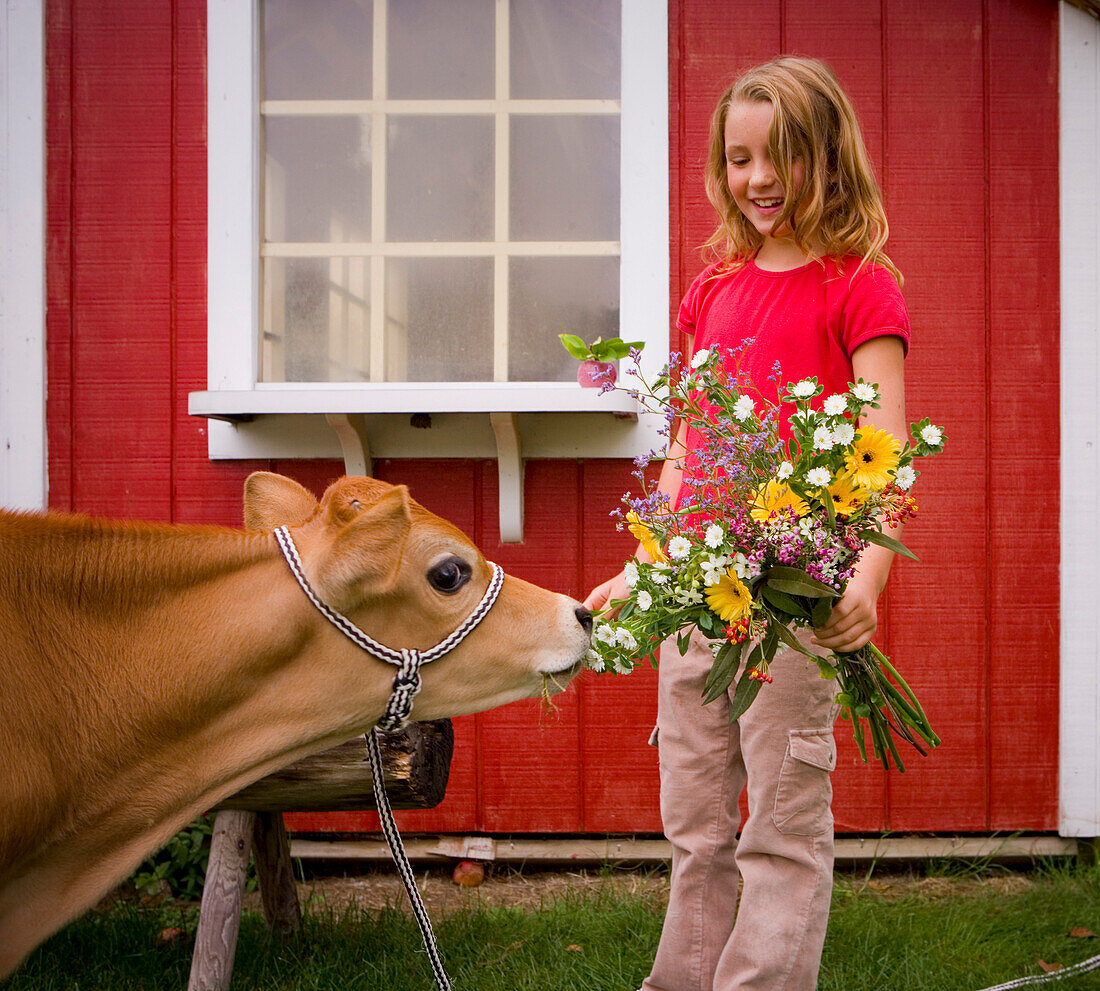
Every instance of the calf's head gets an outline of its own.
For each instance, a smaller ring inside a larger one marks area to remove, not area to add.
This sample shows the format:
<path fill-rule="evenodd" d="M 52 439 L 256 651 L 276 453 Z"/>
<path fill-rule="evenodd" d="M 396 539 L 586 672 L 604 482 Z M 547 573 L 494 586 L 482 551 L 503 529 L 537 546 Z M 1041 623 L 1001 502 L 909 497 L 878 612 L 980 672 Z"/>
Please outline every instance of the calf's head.
<path fill-rule="evenodd" d="M 291 479 L 268 473 L 250 475 L 245 486 L 245 525 L 250 529 L 270 530 L 286 524 L 297 545 L 307 579 L 321 599 L 377 641 L 394 649 L 429 650 L 462 624 L 483 597 L 493 570 L 463 532 L 410 499 L 407 489 L 369 478 L 345 477 L 330 485 L 320 501 Z M 426 720 L 479 711 L 522 698 L 563 690 L 578 669 L 590 642 L 591 615 L 577 601 L 507 575 L 498 598 L 478 627 L 454 650 L 421 668 L 423 686 L 415 702 L 412 719 Z"/>

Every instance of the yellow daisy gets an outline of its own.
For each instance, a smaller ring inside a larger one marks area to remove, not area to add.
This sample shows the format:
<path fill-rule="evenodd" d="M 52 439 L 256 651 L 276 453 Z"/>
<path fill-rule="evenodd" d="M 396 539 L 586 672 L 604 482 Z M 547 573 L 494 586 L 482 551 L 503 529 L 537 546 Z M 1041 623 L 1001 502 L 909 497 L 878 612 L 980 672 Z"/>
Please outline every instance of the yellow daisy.
<path fill-rule="evenodd" d="M 828 487 L 827 491 L 833 502 L 835 512 L 839 515 L 849 516 L 861 507 L 865 501 L 865 494 L 854 481 L 850 474 L 844 474 L 835 480 L 833 484 Z"/>
<path fill-rule="evenodd" d="M 753 519 L 759 522 L 765 522 L 776 517 L 789 507 L 799 519 L 810 512 L 806 502 L 787 486 L 773 478 L 756 495 L 750 513 Z"/>
<path fill-rule="evenodd" d="M 639 540 L 643 548 L 650 558 L 652 562 L 657 563 L 665 562 L 667 559 L 653 533 L 642 521 L 638 514 L 630 510 L 626 515 L 628 528 L 632 535 Z"/>
<path fill-rule="evenodd" d="M 705 592 L 707 604 L 720 619 L 728 624 L 749 616 L 752 604 L 751 594 L 732 569 L 722 576 L 717 584 L 706 587 Z"/>
<path fill-rule="evenodd" d="M 877 430 L 870 426 L 859 429 L 852 445 L 853 451 L 846 458 L 847 473 L 856 485 L 874 492 L 881 491 L 889 482 L 898 465 L 901 446 L 898 440 L 885 430 Z"/>

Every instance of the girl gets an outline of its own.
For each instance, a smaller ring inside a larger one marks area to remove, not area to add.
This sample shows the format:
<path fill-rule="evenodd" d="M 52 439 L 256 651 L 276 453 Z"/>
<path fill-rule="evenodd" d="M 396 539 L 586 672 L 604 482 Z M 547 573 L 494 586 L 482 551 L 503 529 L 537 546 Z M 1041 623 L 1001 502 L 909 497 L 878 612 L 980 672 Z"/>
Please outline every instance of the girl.
<path fill-rule="evenodd" d="M 783 382 L 816 376 L 829 396 L 860 378 L 880 385 L 880 409 L 864 411 L 862 421 L 907 437 L 903 398 L 903 361 L 909 342 L 909 323 L 896 268 L 883 251 L 888 229 L 880 195 L 851 105 L 830 69 L 820 61 L 785 56 L 748 71 L 723 94 L 713 116 L 705 187 L 718 216 L 718 227 L 705 246 L 717 259 L 693 281 L 679 309 L 678 329 L 689 338 L 688 352 L 754 339 L 741 364 L 761 394 L 777 402 L 777 387 L 767 379 L 778 360 Z M 662 823 L 673 848 L 669 904 L 657 955 L 642 991 L 731 991 L 743 989 L 810 991 L 816 983 L 832 888 L 833 846 L 830 772 L 835 766 L 833 682 L 820 679 L 817 666 L 793 650 L 778 653 L 771 667 L 773 678 L 742 717 L 729 723 L 729 696 L 703 706 L 703 688 L 713 657 L 706 640 L 696 635 L 683 658 L 672 642 L 661 647 L 656 741 L 659 747 Z M 856 650 L 868 641 L 877 627 L 876 602 L 887 580 L 893 552 L 871 544 L 826 624 L 803 641 L 820 652 Z M 680 429 L 663 467 L 658 487 L 676 504 L 681 486 L 681 459 L 697 445 L 692 432 Z M 596 611 L 627 592 L 622 573 L 592 591 L 585 604 Z M 749 813 L 739 838 L 739 795 L 747 787 Z"/>

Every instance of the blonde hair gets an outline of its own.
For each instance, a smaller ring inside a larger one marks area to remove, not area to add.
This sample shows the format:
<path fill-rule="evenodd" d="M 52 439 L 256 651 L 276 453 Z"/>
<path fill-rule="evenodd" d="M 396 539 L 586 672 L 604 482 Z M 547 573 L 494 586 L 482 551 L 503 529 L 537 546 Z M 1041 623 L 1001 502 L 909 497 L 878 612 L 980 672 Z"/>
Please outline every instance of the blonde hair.
<path fill-rule="evenodd" d="M 740 102 L 768 102 L 775 108 L 767 146 L 777 178 L 788 194 L 774 227 L 789 223 L 797 246 L 811 258 L 859 256 L 864 264 L 883 265 L 902 283 L 900 272 L 883 250 L 889 231 L 880 192 L 853 108 L 831 69 L 823 61 L 786 55 L 748 70 L 723 93 L 712 116 L 709 152 L 705 170 L 705 190 L 720 219 L 717 228 L 701 248 L 713 259 L 720 261 L 720 270 L 736 269 L 749 261 L 763 243 L 763 237 L 740 211 L 728 187 L 724 130 L 731 105 Z M 792 188 L 793 163 L 800 162 L 804 173 L 799 188 Z"/>

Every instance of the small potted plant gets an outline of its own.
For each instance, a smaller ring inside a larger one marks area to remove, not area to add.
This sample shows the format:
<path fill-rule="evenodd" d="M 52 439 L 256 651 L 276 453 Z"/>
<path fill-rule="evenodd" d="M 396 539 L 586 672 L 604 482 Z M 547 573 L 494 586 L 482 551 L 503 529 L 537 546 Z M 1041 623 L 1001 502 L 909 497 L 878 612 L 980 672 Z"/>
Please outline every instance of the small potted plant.
<path fill-rule="evenodd" d="M 593 388 L 615 383 L 617 376 L 614 362 L 625 358 L 633 348 L 641 348 L 644 342 L 624 342 L 620 337 L 610 338 L 605 341 L 600 336 L 587 346 L 579 336 L 569 334 L 560 334 L 559 338 L 567 351 L 580 362 L 577 375 L 577 382 L 583 387 Z"/>

